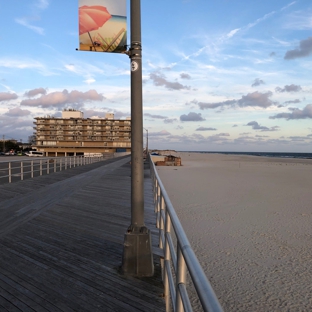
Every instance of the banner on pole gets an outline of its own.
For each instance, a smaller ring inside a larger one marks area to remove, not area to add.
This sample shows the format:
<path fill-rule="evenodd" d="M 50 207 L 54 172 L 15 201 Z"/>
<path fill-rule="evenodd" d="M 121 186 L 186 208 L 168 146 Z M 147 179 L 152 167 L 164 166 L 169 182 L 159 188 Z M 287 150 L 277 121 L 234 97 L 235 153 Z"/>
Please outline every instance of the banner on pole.
<path fill-rule="evenodd" d="M 127 29 L 126 6 L 126 0 L 79 0 L 79 49 L 85 51 L 89 51 L 123 53 L 127 50 Z"/>

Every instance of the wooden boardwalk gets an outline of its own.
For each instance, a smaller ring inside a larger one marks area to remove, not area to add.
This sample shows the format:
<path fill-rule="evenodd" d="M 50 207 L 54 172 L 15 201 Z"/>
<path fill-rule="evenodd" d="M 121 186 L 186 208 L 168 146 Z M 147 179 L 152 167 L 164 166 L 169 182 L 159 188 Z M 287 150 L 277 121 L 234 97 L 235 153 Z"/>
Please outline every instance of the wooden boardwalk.
<path fill-rule="evenodd" d="M 136 278 L 123 276 L 120 272 L 122 257 L 124 235 L 130 223 L 130 156 L 105 161 L 10 184 L 0 185 L 0 311 L 116 311 L 165 311 L 165 304 L 162 297 L 163 289 L 160 274 L 159 258 L 154 255 L 155 275 L 151 278 Z M 145 223 L 152 233 L 153 246 L 157 245 L 157 233 L 152 201 L 152 188 L 148 169 L 146 169 L 144 182 L 145 186 Z"/>

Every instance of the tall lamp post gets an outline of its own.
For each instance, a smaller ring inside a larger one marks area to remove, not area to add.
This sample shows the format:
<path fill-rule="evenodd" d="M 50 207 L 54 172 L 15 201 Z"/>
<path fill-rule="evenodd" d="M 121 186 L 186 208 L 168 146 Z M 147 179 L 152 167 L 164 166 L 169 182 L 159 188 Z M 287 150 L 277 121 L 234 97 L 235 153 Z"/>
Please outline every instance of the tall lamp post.
<path fill-rule="evenodd" d="M 5 135 L 3 135 L 3 153 L 5 153 Z"/>
<path fill-rule="evenodd" d="M 131 60 L 131 224 L 125 234 L 124 241 L 124 246 L 122 264 L 122 272 L 126 274 L 140 277 L 145 276 L 153 276 L 154 270 L 151 242 L 151 235 L 150 230 L 144 225 L 144 185 L 143 138 L 142 87 L 142 58 L 141 35 L 141 17 L 140 0 L 131 0 L 131 45 L 128 54 Z"/>
<path fill-rule="evenodd" d="M 143 128 L 146 132 L 147 133 L 146 138 L 146 158 L 148 154 L 148 129 L 144 128 Z"/>

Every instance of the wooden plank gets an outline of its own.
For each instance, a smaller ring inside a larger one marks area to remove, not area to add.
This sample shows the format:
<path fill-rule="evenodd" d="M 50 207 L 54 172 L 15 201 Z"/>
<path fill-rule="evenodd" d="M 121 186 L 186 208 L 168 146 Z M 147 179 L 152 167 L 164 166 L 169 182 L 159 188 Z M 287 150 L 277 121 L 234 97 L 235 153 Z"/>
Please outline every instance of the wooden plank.
<path fill-rule="evenodd" d="M 38 285 L 33 285 L 29 282 L 27 277 L 21 275 L 21 274 L 17 275 L 16 269 L 10 265 L 6 265 L 5 269 L 0 266 L 0 273 L 4 275 L 13 282 L 14 282 L 20 285 L 34 294 L 34 300 L 42 300 L 46 309 L 51 312 L 68 311 L 70 312 L 71 309 L 63 304 L 63 309 L 60 309 L 54 305 L 55 302 L 58 302 L 57 298 L 53 297 L 49 294 L 46 293 L 36 286 Z"/>
<path fill-rule="evenodd" d="M 9 285 L 12 293 L 19 304 L 27 304 L 34 309 L 36 304 L 40 307 L 42 300 L 50 299 L 44 309 L 52 311 L 165 311 L 164 301 L 162 297 L 163 290 L 159 256 L 155 257 L 155 277 L 139 279 L 120 275 L 124 235 L 130 223 L 130 181 L 130 166 L 127 159 L 107 165 L 94 167 L 88 171 L 77 171 L 75 176 L 62 172 L 52 178 L 38 179 L 38 191 L 33 190 L 30 183 L 21 188 L 21 193 L 10 200 L 11 208 L 0 211 L 10 219 L 2 222 L 8 225 L 7 230 L 0 239 L 0 253 L 4 255 L 0 260 L 0 285 Z M 146 224 L 152 227 L 151 231 L 153 246 L 157 247 L 158 242 L 153 209 L 153 196 L 149 194 L 151 188 L 148 172 L 144 172 L 147 186 L 145 190 Z M 35 201 L 35 212 L 21 203 L 30 198 Z M 12 298 L 5 294 L 9 300 L 4 297 L 0 301 L 0 307 L 11 303 Z M 18 189 L 19 183 L 15 183 Z"/>
<path fill-rule="evenodd" d="M 45 308 L 44 309 L 45 302 L 38 297 L 36 296 L 27 289 L 22 286 L 6 276 L 0 273 L 0 288 L 2 288 L 6 290 L 6 292 L 15 297 L 15 298 L 18 297 L 20 301 L 26 305 L 29 309 L 30 311 L 33 310 L 37 312 L 45 312 L 49 311 Z"/>

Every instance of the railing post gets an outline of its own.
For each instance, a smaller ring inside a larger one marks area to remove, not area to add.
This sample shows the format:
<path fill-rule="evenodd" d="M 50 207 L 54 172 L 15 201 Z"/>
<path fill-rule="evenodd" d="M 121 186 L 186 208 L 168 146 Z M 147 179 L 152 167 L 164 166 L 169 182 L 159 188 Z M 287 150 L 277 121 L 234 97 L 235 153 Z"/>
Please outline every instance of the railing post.
<path fill-rule="evenodd" d="M 60 171 L 62 171 L 62 158 L 60 158 Z"/>
<path fill-rule="evenodd" d="M 9 171 L 9 183 L 13 182 L 12 181 L 12 173 L 11 162 L 9 162 L 9 169 L 8 167 Z"/>
<path fill-rule="evenodd" d="M 65 170 L 67 170 L 67 157 L 65 157 Z"/>
<path fill-rule="evenodd" d="M 49 168 L 50 160 L 48 158 L 47 163 L 47 174 L 49 174 Z"/>
<path fill-rule="evenodd" d="M 21 162 L 21 180 L 23 180 L 23 162 Z"/>
<path fill-rule="evenodd" d="M 185 310 L 184 309 L 181 297 L 180 288 L 179 290 L 180 284 L 186 284 L 186 266 L 184 258 L 179 243 L 177 243 L 177 263 L 176 282 L 176 312 L 182 312 Z"/>
<path fill-rule="evenodd" d="M 156 227 L 159 228 L 160 228 L 160 217 L 161 219 L 160 212 L 160 204 L 161 198 L 160 191 L 161 193 L 160 186 L 161 185 L 157 184 L 157 207 L 156 205 L 157 212 L 156 217 L 157 215 L 156 222 Z"/>
<path fill-rule="evenodd" d="M 42 176 L 42 160 L 40 160 L 40 176 Z"/>
<path fill-rule="evenodd" d="M 162 212 L 165 212 L 164 206 L 165 208 L 165 202 L 163 196 L 161 198 L 161 203 L 160 220 L 159 237 L 159 248 L 163 250 L 164 252 L 164 246 L 163 237 L 165 237 L 165 225 L 164 220 L 162 216 Z M 165 268 L 164 263 L 164 258 L 160 258 L 161 269 L 162 273 L 162 278 L 164 281 L 164 272 Z"/>
<path fill-rule="evenodd" d="M 31 178 L 35 177 L 34 176 L 34 171 L 33 160 L 31 160 Z"/>
<path fill-rule="evenodd" d="M 170 295 L 169 278 L 168 273 L 166 269 L 166 262 L 169 263 L 171 258 L 170 253 L 170 248 L 167 236 L 170 235 L 171 229 L 171 219 L 168 211 L 166 208 L 165 213 L 166 217 L 165 222 L 165 238 L 164 259 L 164 263 L 165 261 L 163 279 L 164 289 L 164 293 L 166 308 L 166 312 L 172 311 L 170 301 Z"/>
<path fill-rule="evenodd" d="M 54 172 L 56 172 L 56 161 L 58 160 L 54 159 Z"/>
<path fill-rule="evenodd" d="M 154 212 L 157 213 L 157 205 L 158 197 L 157 199 L 158 193 L 158 181 L 156 178 L 154 186 Z M 157 215 L 156 216 L 157 218 Z"/>
<path fill-rule="evenodd" d="M 69 160 L 69 165 L 71 169 L 71 163 L 72 157 L 70 157 Z"/>

